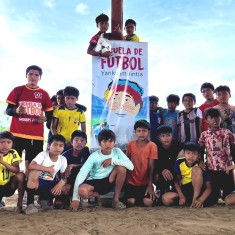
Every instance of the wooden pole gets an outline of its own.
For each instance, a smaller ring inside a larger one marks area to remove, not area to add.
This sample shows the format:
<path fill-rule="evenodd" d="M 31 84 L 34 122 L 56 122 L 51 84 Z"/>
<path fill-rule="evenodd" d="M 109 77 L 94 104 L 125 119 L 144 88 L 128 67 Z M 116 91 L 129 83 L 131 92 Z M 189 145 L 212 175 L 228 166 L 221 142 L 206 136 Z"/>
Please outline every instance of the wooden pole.
<path fill-rule="evenodd" d="M 122 31 L 123 27 L 123 0 L 112 0 L 112 4 L 111 17 L 112 17 L 111 26 L 112 34 L 113 32 L 113 31 L 117 25 L 119 25 Z"/>

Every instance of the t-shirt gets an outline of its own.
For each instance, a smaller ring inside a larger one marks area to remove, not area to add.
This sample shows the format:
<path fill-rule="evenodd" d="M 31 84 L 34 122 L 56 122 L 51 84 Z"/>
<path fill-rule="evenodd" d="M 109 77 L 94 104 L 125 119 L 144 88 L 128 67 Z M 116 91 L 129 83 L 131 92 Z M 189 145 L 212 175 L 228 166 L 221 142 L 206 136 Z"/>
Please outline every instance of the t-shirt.
<path fill-rule="evenodd" d="M 98 32 L 98 33 L 93 36 L 90 40 L 89 42 L 94 48 L 96 46 L 102 34 L 103 34 L 103 37 L 109 39 L 111 38 L 111 34 L 109 33 Z"/>
<path fill-rule="evenodd" d="M 127 34 L 125 37 L 126 42 L 127 41 L 140 42 L 140 40 L 139 36 L 135 35 L 137 34 L 133 34 L 129 36 Z"/>
<path fill-rule="evenodd" d="M 157 159 L 158 157 L 158 153 L 156 144 L 150 141 L 144 146 L 139 146 L 136 141 L 137 140 L 132 140 L 134 141 L 129 142 L 127 146 L 126 154 L 130 159 L 132 162 L 134 166 L 134 170 L 132 171 L 128 171 L 127 174 L 127 182 L 135 186 L 140 186 L 147 185 L 149 181 L 149 159 Z"/>
<path fill-rule="evenodd" d="M 16 174 L 12 172 L 7 169 L 4 165 L 0 163 L 0 184 L 1 186 L 5 185 L 10 181 L 11 177 L 15 175 Z M 16 150 L 11 149 L 8 153 L 9 154 L 3 155 L 3 161 L 11 165 L 16 162 L 22 162 L 22 160 L 20 156 L 18 154 Z"/>
<path fill-rule="evenodd" d="M 65 107 L 67 106 L 62 105 L 57 107 L 56 108 L 53 113 L 53 118 L 59 119 L 58 120 L 57 129 L 57 133 L 63 135 L 65 138 L 67 143 L 70 142 L 72 133 L 76 130 L 78 130 L 80 122 L 81 123 L 85 123 L 86 121 L 86 119 L 84 111 L 81 109 L 76 107 L 75 109 L 69 109 Z"/>
<path fill-rule="evenodd" d="M 167 109 L 163 109 L 162 115 L 163 117 L 163 124 L 172 127 L 173 137 L 174 140 L 178 140 L 178 131 L 177 120 L 177 116 L 179 112 L 179 110 L 172 111 Z"/>
<path fill-rule="evenodd" d="M 179 141 L 183 143 L 185 142 L 192 141 L 194 142 L 198 140 L 200 136 L 200 125 L 201 113 L 200 109 L 198 112 L 198 108 L 194 108 L 188 113 L 184 111 L 185 110 L 179 112 L 177 121 L 179 128 L 181 138 Z"/>
<path fill-rule="evenodd" d="M 231 131 L 227 129 L 221 129 L 217 131 L 214 131 L 209 130 L 202 132 L 201 136 L 198 142 L 200 144 L 204 144 L 206 148 L 206 166 L 207 166 L 209 170 L 219 171 L 220 170 L 226 170 L 226 166 L 232 165 L 232 160 L 231 149 L 230 151 L 231 144 L 235 144 L 235 138 Z"/>
<path fill-rule="evenodd" d="M 48 172 L 44 171 L 42 171 L 40 176 L 39 177 L 45 180 L 53 180 L 58 172 L 62 173 L 66 170 L 67 166 L 67 161 L 65 157 L 61 155 L 59 155 L 57 160 L 56 162 L 52 161 L 49 155 L 49 153 L 48 151 L 44 151 L 40 153 L 31 161 L 34 161 L 39 165 L 47 167 L 53 166 L 54 170 L 54 173 L 52 177 Z"/>
<path fill-rule="evenodd" d="M 218 105 L 214 107 L 218 109 L 219 109 L 222 117 L 222 127 L 224 128 L 228 128 L 231 132 L 235 133 L 235 106 L 229 105 L 225 108 L 226 107 L 220 107 L 222 106 Z"/>
<path fill-rule="evenodd" d="M 129 170 L 133 170 L 134 167 L 132 163 L 127 156 L 123 153 L 121 149 L 117 148 L 113 148 L 111 153 L 108 155 L 103 155 L 100 149 L 92 153 L 87 160 L 80 170 L 80 171 L 77 176 L 74 187 L 73 196 L 73 200 L 79 200 L 78 189 L 79 185 L 83 183 L 86 178 L 89 180 L 98 179 L 102 179 L 108 177 L 111 173 L 114 167 L 118 165 L 126 168 Z M 102 166 L 102 162 L 107 159 L 108 159 L 111 158 L 111 165 L 104 167 Z"/>
<path fill-rule="evenodd" d="M 158 108 L 156 111 L 152 111 L 151 109 L 150 114 L 150 119 L 151 131 L 150 135 L 151 133 L 150 139 L 151 137 L 151 141 L 156 142 L 157 138 L 156 135 L 157 129 L 161 124 L 162 126 L 162 113 Z"/>
<path fill-rule="evenodd" d="M 181 178 L 181 184 L 184 185 L 192 182 L 192 169 L 194 166 L 198 166 L 198 162 L 194 162 L 196 163 L 192 166 L 188 166 L 186 161 L 185 158 L 180 158 L 176 160 L 174 169 L 174 173 L 175 175 L 179 175 Z M 203 171 L 203 177 L 204 181 L 211 181 L 209 173 L 207 171 Z"/>
<path fill-rule="evenodd" d="M 203 131 L 209 130 L 208 129 L 208 124 L 205 119 L 205 114 L 208 109 L 213 107 L 219 104 L 218 100 L 216 99 L 215 98 L 211 104 L 206 103 L 206 102 L 200 106 L 199 107 L 200 111 L 201 109 L 202 115 L 202 119 Z"/>
<path fill-rule="evenodd" d="M 17 106 L 22 105 L 26 108 L 26 114 L 20 115 L 13 115 L 10 127 L 10 131 L 14 136 L 29 139 L 40 140 L 44 140 L 44 123 L 38 123 L 37 120 L 43 111 L 44 112 L 53 110 L 50 98 L 47 92 L 41 88 L 31 89 L 26 85 L 17 87 L 12 90 L 7 98 L 6 102 Z"/>

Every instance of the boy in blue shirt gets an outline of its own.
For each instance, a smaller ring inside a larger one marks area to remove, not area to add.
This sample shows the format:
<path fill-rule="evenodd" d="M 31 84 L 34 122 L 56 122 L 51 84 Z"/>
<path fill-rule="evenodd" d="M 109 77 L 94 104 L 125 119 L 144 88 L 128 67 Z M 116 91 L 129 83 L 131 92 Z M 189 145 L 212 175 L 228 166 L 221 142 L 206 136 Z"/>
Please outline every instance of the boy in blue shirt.
<path fill-rule="evenodd" d="M 211 194 L 212 188 L 209 174 L 200 167 L 199 164 L 200 152 L 201 150 L 199 145 L 193 142 L 186 142 L 184 145 L 184 154 L 185 158 L 181 158 L 177 159 L 176 163 L 174 168 L 175 180 L 174 184 L 176 192 L 169 192 L 165 193 L 162 197 L 162 201 L 164 205 L 168 206 L 173 204 L 177 202 L 181 206 L 187 205 L 191 205 L 191 208 L 201 208 L 208 205 L 212 204 L 209 198 L 210 194 Z"/>
<path fill-rule="evenodd" d="M 113 131 L 104 129 L 99 133 L 98 137 L 98 141 L 101 149 L 96 151 L 90 155 L 88 159 L 80 170 L 76 178 L 73 193 L 73 197 L 70 206 L 72 210 L 77 210 L 79 206 L 80 200 L 79 196 L 84 199 L 88 199 L 92 197 L 99 198 L 99 195 L 107 194 L 107 193 L 112 191 L 113 187 L 115 186 L 114 196 L 112 202 L 112 208 L 121 208 L 126 207 L 119 200 L 119 196 L 126 177 L 126 170 L 133 170 L 134 167 L 132 163 L 122 151 L 118 148 L 114 148 L 116 137 Z"/>
<path fill-rule="evenodd" d="M 172 94 L 171 94 L 166 98 L 168 109 L 163 109 L 162 116 L 163 114 L 163 124 L 166 125 L 170 126 L 172 129 L 173 134 L 173 138 L 174 140 L 178 140 L 178 130 L 177 121 L 177 117 L 179 110 L 176 110 L 176 108 L 179 104 L 180 99 L 178 95 Z"/>

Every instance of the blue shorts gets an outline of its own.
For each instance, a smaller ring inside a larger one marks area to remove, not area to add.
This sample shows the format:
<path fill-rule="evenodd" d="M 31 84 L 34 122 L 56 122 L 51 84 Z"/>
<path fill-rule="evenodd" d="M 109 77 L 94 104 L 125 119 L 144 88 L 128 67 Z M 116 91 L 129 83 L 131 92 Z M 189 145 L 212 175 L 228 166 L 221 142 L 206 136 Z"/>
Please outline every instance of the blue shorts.
<path fill-rule="evenodd" d="M 35 190 L 35 195 L 52 195 L 51 190 L 59 181 L 55 179 L 53 180 L 46 180 L 39 178 L 39 185 L 36 191 Z"/>

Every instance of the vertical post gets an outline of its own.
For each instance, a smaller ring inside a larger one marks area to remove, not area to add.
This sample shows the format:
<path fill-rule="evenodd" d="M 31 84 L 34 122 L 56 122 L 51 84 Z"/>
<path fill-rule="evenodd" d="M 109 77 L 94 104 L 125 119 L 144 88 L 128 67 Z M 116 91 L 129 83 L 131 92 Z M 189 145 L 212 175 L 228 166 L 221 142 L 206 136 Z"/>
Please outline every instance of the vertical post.
<path fill-rule="evenodd" d="M 112 17 L 111 26 L 112 34 L 114 29 L 117 25 L 119 25 L 122 31 L 123 27 L 123 0 L 112 0 L 112 4 L 111 17 Z"/>

